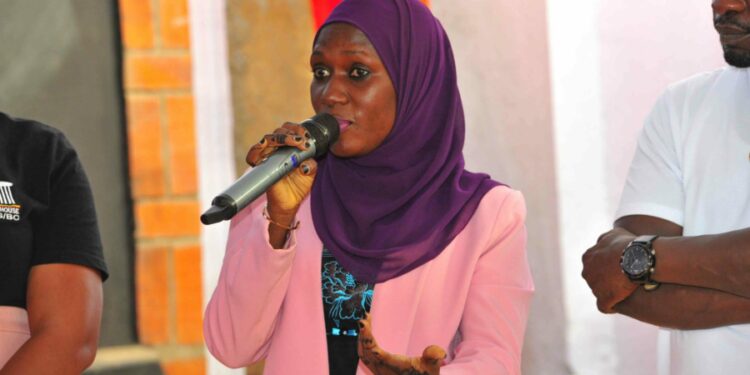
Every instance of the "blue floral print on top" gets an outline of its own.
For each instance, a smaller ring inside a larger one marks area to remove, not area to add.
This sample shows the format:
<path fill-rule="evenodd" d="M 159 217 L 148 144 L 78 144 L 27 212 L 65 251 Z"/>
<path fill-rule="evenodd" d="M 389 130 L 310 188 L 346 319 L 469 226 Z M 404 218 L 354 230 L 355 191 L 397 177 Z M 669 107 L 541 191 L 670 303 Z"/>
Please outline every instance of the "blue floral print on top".
<path fill-rule="evenodd" d="M 330 335 L 337 335 L 357 336 L 357 321 L 363 318 L 365 313 L 369 311 L 373 295 L 373 287 L 369 284 L 357 282 L 352 274 L 348 273 L 328 251 L 324 248 L 322 268 L 322 292 L 326 314 L 326 321 L 330 320 L 331 326 L 326 333 Z"/>
<path fill-rule="evenodd" d="M 358 282 L 355 277 L 343 268 L 328 250 L 323 248 L 321 277 L 323 302 L 328 349 L 329 371 L 331 375 L 355 373 L 358 360 L 357 349 L 358 321 L 364 317 L 365 312 L 369 312 L 373 296 L 373 285 Z"/>

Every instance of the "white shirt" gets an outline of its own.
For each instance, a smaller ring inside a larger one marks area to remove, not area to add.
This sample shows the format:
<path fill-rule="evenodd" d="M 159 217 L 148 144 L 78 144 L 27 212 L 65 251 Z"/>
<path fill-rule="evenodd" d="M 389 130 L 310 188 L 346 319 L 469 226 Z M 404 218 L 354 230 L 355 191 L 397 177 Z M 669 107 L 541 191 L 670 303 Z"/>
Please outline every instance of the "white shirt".
<path fill-rule="evenodd" d="M 659 217 L 681 225 L 685 236 L 720 233 L 750 227 L 750 70 L 729 67 L 712 72 L 701 74 L 670 86 L 657 102 L 642 129 L 616 217 L 638 214 Z M 750 323 L 712 329 L 688 331 L 669 330 L 668 366 L 670 374 L 691 375 L 717 374 L 728 375 L 750 374 Z M 660 353 L 662 359 L 668 353 Z"/>

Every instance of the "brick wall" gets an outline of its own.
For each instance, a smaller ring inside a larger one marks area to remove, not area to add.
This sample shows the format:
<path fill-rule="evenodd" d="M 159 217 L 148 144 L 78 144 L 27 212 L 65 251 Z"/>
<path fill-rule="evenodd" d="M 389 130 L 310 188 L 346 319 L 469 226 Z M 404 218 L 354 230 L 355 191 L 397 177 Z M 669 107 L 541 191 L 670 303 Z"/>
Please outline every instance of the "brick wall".
<path fill-rule="evenodd" d="M 190 48 L 187 0 L 119 0 L 124 56 L 124 75 L 131 182 L 136 225 L 136 254 L 135 258 L 137 330 L 140 343 L 156 349 L 164 374 L 187 375 L 205 373 L 201 328 L 201 279 L 197 185 Z"/>

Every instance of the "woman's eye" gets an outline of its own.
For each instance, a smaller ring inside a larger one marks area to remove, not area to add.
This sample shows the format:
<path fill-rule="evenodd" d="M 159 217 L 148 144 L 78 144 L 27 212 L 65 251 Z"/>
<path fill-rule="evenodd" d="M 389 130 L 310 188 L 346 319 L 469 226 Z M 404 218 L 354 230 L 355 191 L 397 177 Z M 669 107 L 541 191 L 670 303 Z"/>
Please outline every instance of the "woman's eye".
<path fill-rule="evenodd" d="M 313 68 L 313 75 L 316 80 L 321 80 L 326 78 L 331 75 L 330 74 L 330 73 L 327 69 L 318 67 L 319 68 Z"/>
<path fill-rule="evenodd" d="M 357 67 L 356 67 L 352 69 L 350 73 L 350 77 L 356 80 L 361 80 L 367 77 L 370 73 L 369 71 L 363 68 Z"/>

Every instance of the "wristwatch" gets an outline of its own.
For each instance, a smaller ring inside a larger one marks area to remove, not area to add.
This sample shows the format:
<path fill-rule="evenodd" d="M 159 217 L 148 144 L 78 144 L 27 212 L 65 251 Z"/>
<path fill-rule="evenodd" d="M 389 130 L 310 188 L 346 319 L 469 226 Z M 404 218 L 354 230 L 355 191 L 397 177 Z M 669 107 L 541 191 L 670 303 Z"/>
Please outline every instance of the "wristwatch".
<path fill-rule="evenodd" d="M 620 265 L 623 272 L 632 282 L 643 285 L 645 290 L 655 290 L 660 284 L 652 280 L 651 276 L 654 271 L 656 264 L 655 250 L 653 248 L 653 242 L 659 235 L 643 235 L 635 238 L 624 250 L 621 257 Z"/>

